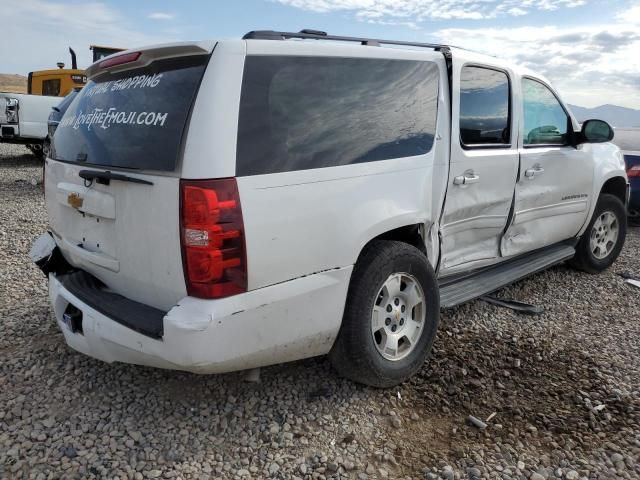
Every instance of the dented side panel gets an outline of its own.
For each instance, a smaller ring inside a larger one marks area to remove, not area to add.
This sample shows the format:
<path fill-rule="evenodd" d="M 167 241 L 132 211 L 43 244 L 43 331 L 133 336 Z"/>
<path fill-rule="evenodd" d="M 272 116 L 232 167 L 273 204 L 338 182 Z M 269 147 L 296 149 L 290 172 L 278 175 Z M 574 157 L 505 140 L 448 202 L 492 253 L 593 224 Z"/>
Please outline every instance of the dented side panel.
<path fill-rule="evenodd" d="M 517 101 L 517 91 L 513 88 L 515 73 L 497 60 L 486 58 L 476 59 L 470 54 L 453 55 L 452 78 L 452 112 L 451 157 L 446 199 L 441 219 L 442 252 L 440 266 L 440 275 L 444 276 L 500 261 L 500 239 L 509 219 L 518 167 L 517 137 L 519 117 L 512 109 L 510 126 L 511 146 L 465 148 L 461 142 L 460 113 L 461 107 L 460 90 L 462 70 L 465 66 L 499 70 L 506 74 L 512 86 L 510 91 L 512 105 Z M 460 184 L 455 178 L 475 176 L 476 183 Z"/>
<path fill-rule="evenodd" d="M 501 251 L 504 258 L 521 254 L 577 236 L 583 225 L 588 221 L 590 208 L 598 198 L 594 190 L 594 145 L 590 144 L 558 146 L 524 146 L 524 122 L 522 122 L 519 141 L 520 165 L 520 175 L 515 189 L 514 214 L 510 225 L 501 241 Z M 521 99 L 514 107 L 520 116 L 524 115 L 523 103 Z M 579 132 L 578 125 L 574 118 L 570 118 L 571 128 Z M 521 78 L 515 87 L 522 91 Z"/>

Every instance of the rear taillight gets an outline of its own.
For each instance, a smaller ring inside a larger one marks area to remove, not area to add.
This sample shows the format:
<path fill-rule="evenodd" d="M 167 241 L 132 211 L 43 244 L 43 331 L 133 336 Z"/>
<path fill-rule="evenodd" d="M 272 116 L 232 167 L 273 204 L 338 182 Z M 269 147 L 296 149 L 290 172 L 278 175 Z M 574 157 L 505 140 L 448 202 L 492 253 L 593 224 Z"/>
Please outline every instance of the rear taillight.
<path fill-rule="evenodd" d="M 181 239 L 184 271 L 188 294 L 199 298 L 220 298 L 244 292 L 247 288 L 247 275 L 244 228 L 239 195 L 235 178 L 211 180 L 181 180 Z"/>
<path fill-rule="evenodd" d="M 640 164 L 630 167 L 627 171 L 627 175 L 629 178 L 636 177 L 640 177 Z"/>

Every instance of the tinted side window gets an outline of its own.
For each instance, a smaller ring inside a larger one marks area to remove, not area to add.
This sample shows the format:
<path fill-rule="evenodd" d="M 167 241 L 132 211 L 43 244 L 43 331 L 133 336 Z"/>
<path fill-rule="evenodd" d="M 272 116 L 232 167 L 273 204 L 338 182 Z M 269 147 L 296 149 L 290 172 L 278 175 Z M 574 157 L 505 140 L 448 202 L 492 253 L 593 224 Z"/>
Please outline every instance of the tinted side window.
<path fill-rule="evenodd" d="M 509 80 L 507 74 L 503 72 L 481 67 L 470 66 L 462 68 L 460 84 L 460 134 L 462 143 L 468 146 L 475 145 L 510 144 L 510 93 Z"/>
<path fill-rule="evenodd" d="M 242 89 L 237 146 L 237 175 L 241 176 L 328 167 L 419 155 L 429 152 L 433 145 L 437 114 L 438 66 L 430 62 L 397 60 L 279 56 L 249 56 L 246 60 Z"/>
<path fill-rule="evenodd" d="M 52 79 L 48 80 L 44 80 L 42 87 L 42 95 L 49 96 L 58 96 L 60 92 L 60 79 Z"/>
<path fill-rule="evenodd" d="M 524 145 L 568 145 L 569 118 L 553 93 L 543 84 L 534 80 L 525 78 L 522 83 L 523 89 L 524 113 Z"/>

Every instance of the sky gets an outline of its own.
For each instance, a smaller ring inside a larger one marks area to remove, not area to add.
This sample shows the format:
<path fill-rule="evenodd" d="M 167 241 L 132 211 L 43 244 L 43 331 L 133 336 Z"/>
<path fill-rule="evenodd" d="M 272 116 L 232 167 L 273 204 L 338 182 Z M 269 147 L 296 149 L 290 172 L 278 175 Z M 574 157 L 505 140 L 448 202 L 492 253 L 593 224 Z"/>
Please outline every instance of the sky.
<path fill-rule="evenodd" d="M 26 75 L 29 71 L 54 67 L 59 60 L 71 66 L 67 46 L 73 47 L 77 53 L 80 67 L 89 66 L 91 58 L 90 44 L 131 48 L 142 45 L 174 41 L 228 38 L 239 38 L 249 30 L 266 29 L 297 31 L 303 28 L 313 28 L 334 34 L 452 44 L 496 56 L 509 58 L 547 76 L 568 103 L 589 107 L 610 103 L 640 110 L 640 0 L 340 0 L 116 0 L 0 0 L 3 42 L 0 42 L 0 72 Z"/>

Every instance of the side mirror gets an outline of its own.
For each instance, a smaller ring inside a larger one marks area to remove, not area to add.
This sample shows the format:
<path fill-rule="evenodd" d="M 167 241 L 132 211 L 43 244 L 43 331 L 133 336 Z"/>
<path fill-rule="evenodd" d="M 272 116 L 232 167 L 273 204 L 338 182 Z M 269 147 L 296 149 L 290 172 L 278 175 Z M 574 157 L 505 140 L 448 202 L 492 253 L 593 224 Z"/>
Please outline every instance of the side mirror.
<path fill-rule="evenodd" d="M 611 141 L 614 137 L 614 130 L 607 122 L 595 119 L 591 119 L 584 122 L 582 125 L 581 135 L 582 143 L 602 143 Z"/>

